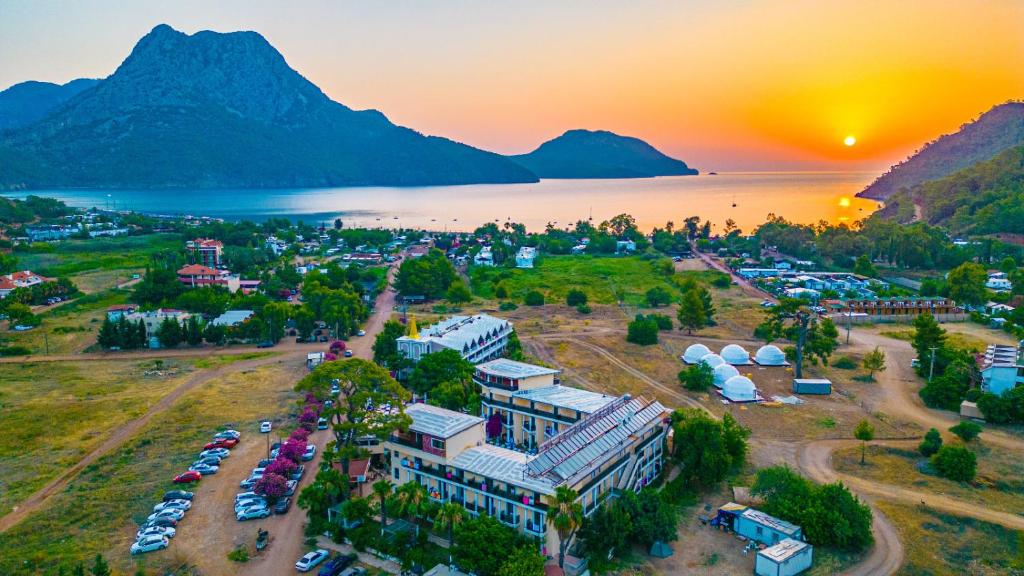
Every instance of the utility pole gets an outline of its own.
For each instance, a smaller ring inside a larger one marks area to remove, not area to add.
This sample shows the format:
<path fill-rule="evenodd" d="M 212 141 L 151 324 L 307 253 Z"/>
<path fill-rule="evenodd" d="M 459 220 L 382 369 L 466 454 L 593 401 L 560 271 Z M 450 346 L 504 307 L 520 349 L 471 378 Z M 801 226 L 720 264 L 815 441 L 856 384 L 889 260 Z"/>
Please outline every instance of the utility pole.
<path fill-rule="evenodd" d="M 929 369 L 928 383 L 931 383 L 933 375 L 934 370 L 936 347 L 931 347 L 931 359 Z"/>
<path fill-rule="evenodd" d="M 803 349 L 805 345 L 807 329 L 810 318 L 810 316 L 805 310 L 801 310 L 796 313 L 796 317 L 799 328 L 798 335 L 798 339 L 796 349 L 796 357 L 795 378 L 802 378 Z"/>
<path fill-rule="evenodd" d="M 846 344 L 849 345 L 850 341 L 850 336 L 852 321 L 852 307 L 847 302 L 847 308 L 846 312 L 847 318 L 847 333 Z"/>

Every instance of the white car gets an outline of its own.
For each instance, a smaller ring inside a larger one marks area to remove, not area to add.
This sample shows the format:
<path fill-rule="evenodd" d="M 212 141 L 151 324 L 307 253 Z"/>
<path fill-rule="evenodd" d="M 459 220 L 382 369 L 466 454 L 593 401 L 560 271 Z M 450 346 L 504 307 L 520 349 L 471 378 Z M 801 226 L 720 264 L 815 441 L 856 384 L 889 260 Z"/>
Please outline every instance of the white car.
<path fill-rule="evenodd" d="M 329 557 L 329 551 L 322 549 L 317 549 L 302 556 L 295 564 L 296 569 L 300 572 L 308 572 L 321 563 Z"/>
<path fill-rule="evenodd" d="M 366 335 L 366 334 L 365 330 L 360 330 L 357 332 L 357 336 L 362 337 Z"/>
<path fill-rule="evenodd" d="M 251 519 L 263 519 L 269 517 L 271 511 L 265 507 L 253 506 L 248 508 L 243 509 L 236 512 L 236 519 L 239 521 L 243 521 Z"/>
<path fill-rule="evenodd" d="M 313 459 L 315 455 L 316 451 L 316 446 L 312 444 L 307 445 L 305 452 L 301 457 L 301 461 L 309 461 Z"/>
<path fill-rule="evenodd" d="M 176 508 L 168 508 L 151 514 L 147 519 L 147 521 L 151 521 L 163 518 L 169 518 L 179 522 L 184 516 L 186 511 Z"/>
<path fill-rule="evenodd" d="M 248 491 L 246 492 L 240 493 L 236 495 L 235 500 L 236 503 L 242 500 L 257 497 L 263 497 L 252 491 Z"/>
<path fill-rule="evenodd" d="M 230 455 L 230 451 L 224 448 L 213 448 L 215 449 L 205 450 L 199 453 L 199 458 L 202 459 L 212 455 L 222 459 L 226 458 Z"/>
<path fill-rule="evenodd" d="M 147 536 L 140 539 L 133 544 L 130 549 L 130 553 L 133 555 L 164 549 L 168 547 L 169 541 L 166 537 L 160 536 Z"/>
<path fill-rule="evenodd" d="M 243 509 L 254 507 L 269 507 L 266 499 L 260 496 L 250 497 L 235 501 L 234 509 L 236 513 Z"/>
<path fill-rule="evenodd" d="M 192 503 L 189 501 L 181 499 L 172 500 L 161 502 L 155 505 L 152 511 L 157 512 L 167 509 L 178 509 L 186 511 L 190 510 Z"/>
<path fill-rule="evenodd" d="M 270 433 L 272 429 L 272 423 L 269 421 L 264 421 L 260 423 L 260 432 L 263 433 Z"/>
<path fill-rule="evenodd" d="M 159 536 L 168 538 L 172 538 L 176 535 L 176 530 L 174 527 L 164 526 L 151 526 L 140 529 L 137 533 L 137 541 L 147 537 L 152 537 Z"/>
<path fill-rule="evenodd" d="M 214 439 L 229 438 L 239 440 L 241 435 L 240 431 L 229 429 L 216 433 L 213 437 Z"/>

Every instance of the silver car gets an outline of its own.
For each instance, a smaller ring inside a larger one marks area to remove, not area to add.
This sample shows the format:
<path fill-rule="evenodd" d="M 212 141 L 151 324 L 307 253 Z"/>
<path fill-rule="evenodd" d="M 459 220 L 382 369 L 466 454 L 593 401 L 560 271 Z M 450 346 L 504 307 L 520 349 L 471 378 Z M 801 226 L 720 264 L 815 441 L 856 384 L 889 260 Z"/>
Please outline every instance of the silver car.
<path fill-rule="evenodd" d="M 263 519 L 269 517 L 271 511 L 265 507 L 252 506 L 254 507 L 245 508 L 236 512 L 236 519 L 239 521 L 243 521 L 251 519 Z"/>
<path fill-rule="evenodd" d="M 190 510 L 192 503 L 186 500 L 177 499 L 161 502 L 154 506 L 153 511 L 156 512 L 167 509 L 179 509 L 185 511 Z"/>
<path fill-rule="evenodd" d="M 155 537 L 157 536 L 169 538 L 173 538 L 176 533 L 176 529 L 168 526 L 148 526 L 140 529 L 137 533 L 137 540 L 140 540 L 146 537 Z"/>
<path fill-rule="evenodd" d="M 169 544 L 169 540 L 165 537 L 161 536 L 147 536 L 133 543 L 130 549 L 130 553 L 133 555 L 159 550 L 167 548 Z"/>
<path fill-rule="evenodd" d="M 151 521 L 162 518 L 168 518 L 179 521 L 185 516 L 185 510 L 174 508 L 169 508 L 151 514 L 147 519 L 147 521 Z"/>

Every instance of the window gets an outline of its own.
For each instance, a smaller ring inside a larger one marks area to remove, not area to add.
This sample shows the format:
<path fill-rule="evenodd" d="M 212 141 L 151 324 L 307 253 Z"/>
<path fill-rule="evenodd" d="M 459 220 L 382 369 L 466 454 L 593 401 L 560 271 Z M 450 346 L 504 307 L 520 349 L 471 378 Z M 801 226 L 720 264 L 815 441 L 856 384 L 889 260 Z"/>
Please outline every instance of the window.
<path fill-rule="evenodd" d="M 445 441 L 441 439 L 431 438 L 430 443 L 431 448 L 437 450 L 445 450 Z"/>
<path fill-rule="evenodd" d="M 393 472 L 393 476 L 395 480 L 399 480 L 399 468 L 397 467 L 395 467 Z"/>

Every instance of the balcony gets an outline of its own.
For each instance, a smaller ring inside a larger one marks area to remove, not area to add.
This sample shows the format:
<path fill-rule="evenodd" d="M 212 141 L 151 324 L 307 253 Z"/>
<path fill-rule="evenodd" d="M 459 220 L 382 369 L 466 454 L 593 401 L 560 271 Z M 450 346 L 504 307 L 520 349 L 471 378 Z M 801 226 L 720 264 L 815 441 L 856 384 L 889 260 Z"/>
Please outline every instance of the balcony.
<path fill-rule="evenodd" d="M 524 419 L 523 426 L 523 430 L 531 433 L 535 433 L 537 429 L 537 425 L 535 421 L 527 420 L 529 419 Z"/>
<path fill-rule="evenodd" d="M 532 535 L 543 538 L 546 533 L 546 523 L 535 523 L 531 520 L 527 519 L 525 523 L 524 528 L 525 532 Z"/>
<path fill-rule="evenodd" d="M 422 451 L 422 444 L 413 436 L 407 436 L 395 434 L 390 435 L 388 440 L 389 442 Z"/>
<path fill-rule="evenodd" d="M 518 526 L 521 518 L 519 514 L 512 514 L 505 512 L 501 512 L 498 516 L 498 518 L 501 523 L 514 528 Z"/>

